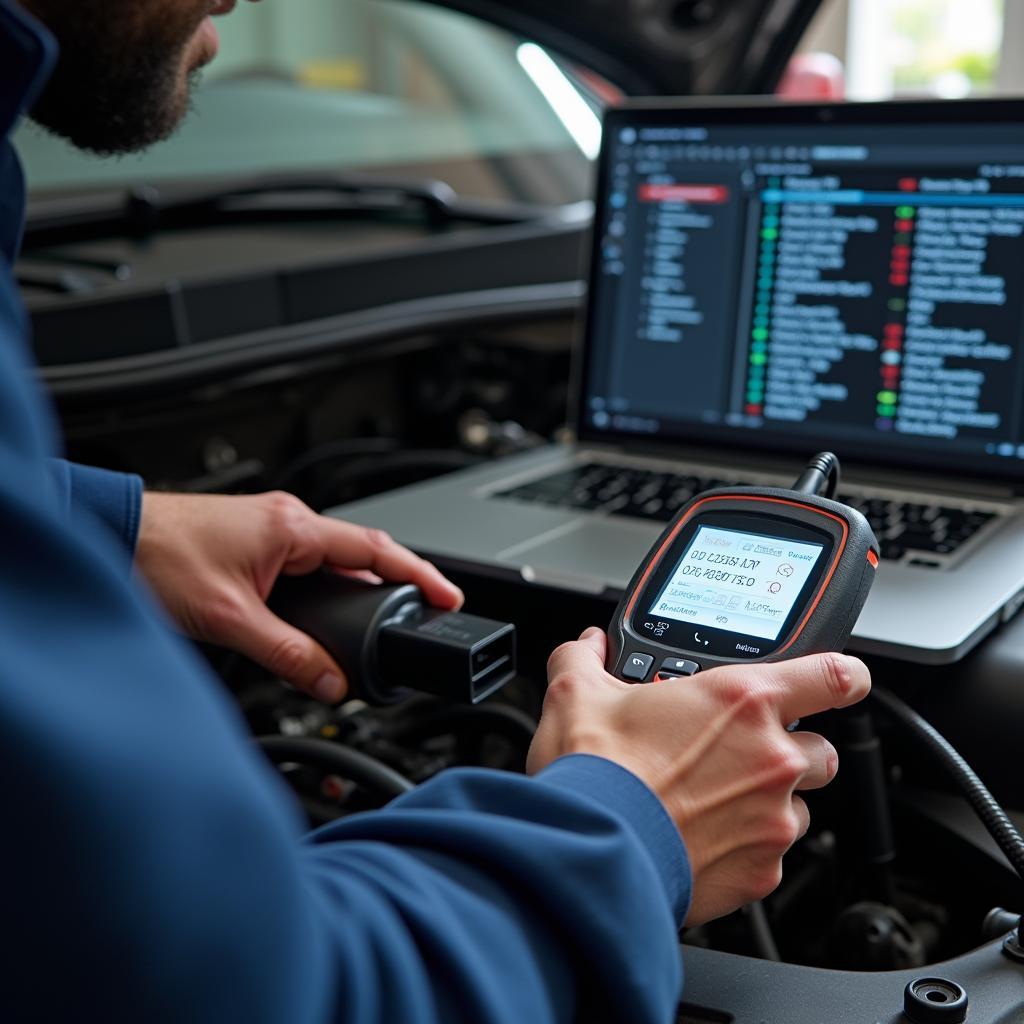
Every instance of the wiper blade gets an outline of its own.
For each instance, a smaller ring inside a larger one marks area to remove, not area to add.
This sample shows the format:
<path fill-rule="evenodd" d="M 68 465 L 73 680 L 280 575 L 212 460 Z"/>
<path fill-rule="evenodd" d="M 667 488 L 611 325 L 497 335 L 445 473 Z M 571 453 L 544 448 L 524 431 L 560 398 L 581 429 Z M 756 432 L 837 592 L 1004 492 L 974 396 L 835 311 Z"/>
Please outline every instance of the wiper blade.
<path fill-rule="evenodd" d="M 47 246 L 111 236 L 147 237 L 164 230 L 243 222 L 340 218 L 368 215 L 419 213 L 430 226 L 442 227 L 456 221 L 511 225 L 551 214 L 551 207 L 522 204 L 499 204 L 463 199 L 445 182 L 431 178 L 412 182 L 395 182 L 366 177 L 316 174 L 289 174 L 276 176 L 262 176 L 226 185 L 196 187 L 176 184 L 162 190 L 152 185 L 137 185 L 123 192 L 31 201 L 25 231 L 25 247 Z"/>

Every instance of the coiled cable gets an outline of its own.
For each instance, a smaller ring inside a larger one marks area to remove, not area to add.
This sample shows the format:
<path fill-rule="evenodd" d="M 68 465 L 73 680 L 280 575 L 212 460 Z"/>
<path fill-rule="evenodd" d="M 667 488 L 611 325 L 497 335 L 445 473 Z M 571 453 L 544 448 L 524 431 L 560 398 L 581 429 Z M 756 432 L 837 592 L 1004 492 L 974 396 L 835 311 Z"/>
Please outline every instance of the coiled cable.
<path fill-rule="evenodd" d="M 908 729 L 926 746 L 952 777 L 998 846 L 1019 876 L 1024 880 L 1024 839 L 1005 812 L 961 754 L 925 719 L 901 699 L 885 689 L 875 688 L 871 696 L 893 718 Z"/>

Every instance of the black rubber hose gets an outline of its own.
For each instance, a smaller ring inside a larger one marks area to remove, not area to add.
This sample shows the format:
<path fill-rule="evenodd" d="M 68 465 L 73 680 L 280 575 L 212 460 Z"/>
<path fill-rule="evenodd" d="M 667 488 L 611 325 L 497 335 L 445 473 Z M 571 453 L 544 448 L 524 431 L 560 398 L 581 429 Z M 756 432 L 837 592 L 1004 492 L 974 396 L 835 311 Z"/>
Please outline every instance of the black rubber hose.
<path fill-rule="evenodd" d="M 841 472 L 838 456 L 831 452 L 820 452 L 811 458 L 803 471 L 792 487 L 794 491 L 816 495 L 821 495 L 827 498 L 834 498 L 839 487 Z"/>
<path fill-rule="evenodd" d="M 412 790 L 414 786 L 410 780 L 379 760 L 339 744 L 315 738 L 276 736 L 257 737 L 256 742 L 273 763 L 294 762 L 339 775 L 366 789 L 390 799 Z"/>
<path fill-rule="evenodd" d="M 771 929 L 764 906 L 760 900 L 747 905 L 743 909 L 750 925 L 751 935 L 760 958 L 771 961 L 778 962 L 782 959 Z"/>
<path fill-rule="evenodd" d="M 904 701 L 885 689 L 875 688 L 872 692 L 873 699 L 897 721 L 909 729 L 935 756 L 945 767 L 954 780 L 1018 875 L 1024 880 L 1024 839 L 983 783 L 959 752 L 926 720 Z"/>
<path fill-rule="evenodd" d="M 422 717 L 404 721 L 397 726 L 391 738 L 397 742 L 415 742 L 449 733 L 456 733 L 466 729 L 481 735 L 497 735 L 526 750 L 532 742 L 538 724 L 524 711 L 505 705 L 443 707 Z"/>

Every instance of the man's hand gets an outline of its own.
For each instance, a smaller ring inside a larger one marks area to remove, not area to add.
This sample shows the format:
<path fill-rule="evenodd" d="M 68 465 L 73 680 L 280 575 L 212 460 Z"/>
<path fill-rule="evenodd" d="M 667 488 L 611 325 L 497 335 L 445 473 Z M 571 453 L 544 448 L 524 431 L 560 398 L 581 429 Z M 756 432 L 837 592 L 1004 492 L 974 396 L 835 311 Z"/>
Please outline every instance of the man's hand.
<path fill-rule="evenodd" d="M 237 650 L 300 689 L 325 702 L 340 701 L 348 687 L 342 670 L 315 640 L 276 617 L 264 604 L 279 574 L 305 575 L 323 566 L 340 571 L 361 571 L 389 581 L 418 584 L 430 605 L 453 610 L 462 604 L 462 593 L 433 567 L 384 533 L 317 515 L 294 496 L 279 491 L 255 496 L 203 496 L 145 493 L 135 564 L 178 625 L 191 637 Z"/>
<path fill-rule="evenodd" d="M 860 661 L 837 654 L 816 655 L 781 663 L 722 667 L 698 675 L 657 684 L 629 685 L 605 673 L 606 640 L 601 630 L 590 629 L 578 641 L 558 647 L 548 663 L 549 683 L 542 720 L 529 754 L 527 771 L 536 772 L 558 757 L 575 752 L 604 756 L 633 772 L 657 794 L 675 822 L 685 842 L 693 876 L 693 899 L 687 922 L 692 925 L 716 918 L 773 891 L 781 879 L 781 857 L 809 826 L 808 808 L 795 791 L 824 787 L 836 775 L 838 759 L 835 749 L 821 735 L 805 732 L 787 733 L 786 724 L 827 709 L 845 707 L 865 698 L 871 688 L 868 671 Z"/>

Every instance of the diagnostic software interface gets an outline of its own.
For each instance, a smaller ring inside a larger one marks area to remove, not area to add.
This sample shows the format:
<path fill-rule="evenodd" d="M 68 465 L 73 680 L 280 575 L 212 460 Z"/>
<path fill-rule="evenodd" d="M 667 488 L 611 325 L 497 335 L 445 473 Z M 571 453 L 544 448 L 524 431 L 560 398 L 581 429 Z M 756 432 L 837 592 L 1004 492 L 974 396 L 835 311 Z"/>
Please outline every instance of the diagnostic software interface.
<path fill-rule="evenodd" d="M 676 111 L 631 120 L 628 111 L 611 118 L 603 160 L 589 329 L 584 424 L 590 433 L 720 438 L 804 445 L 839 443 L 845 451 L 909 462 L 941 458 L 944 466 L 1018 474 L 1024 469 L 1024 314 L 1024 134 L 1008 123 L 855 124 L 701 124 Z"/>
<path fill-rule="evenodd" d="M 770 640 L 776 639 L 824 549 L 823 545 L 715 527 L 701 526 L 664 587 L 648 611 L 652 615 L 729 630 Z"/>

